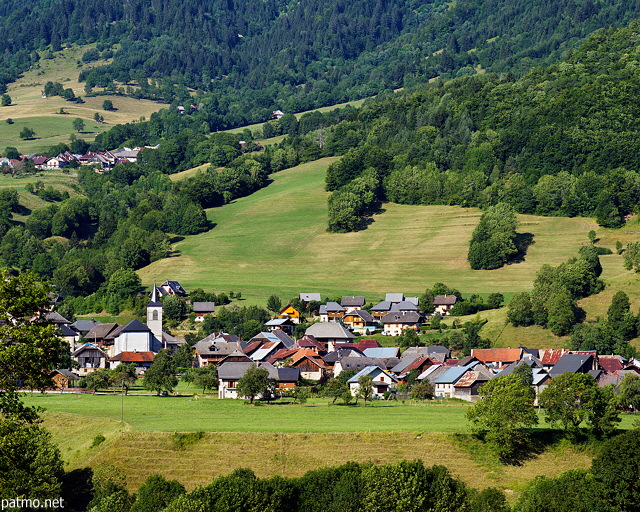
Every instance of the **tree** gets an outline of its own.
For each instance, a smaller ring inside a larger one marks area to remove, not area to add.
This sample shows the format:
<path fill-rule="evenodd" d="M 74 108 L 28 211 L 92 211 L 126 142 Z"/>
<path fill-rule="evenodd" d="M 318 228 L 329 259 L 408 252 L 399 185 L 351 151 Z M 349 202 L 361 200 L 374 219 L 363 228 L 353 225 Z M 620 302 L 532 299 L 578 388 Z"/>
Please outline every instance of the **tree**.
<path fill-rule="evenodd" d="M 4 152 L 4 156 L 7 158 L 12 159 L 18 159 L 20 158 L 20 154 L 16 147 L 6 147 Z"/>
<path fill-rule="evenodd" d="M 630 303 L 628 295 L 624 291 L 619 291 L 614 296 L 607 312 L 607 321 L 611 326 L 623 339 L 628 340 L 632 339 L 636 333 L 636 320 L 630 309 Z"/>
<path fill-rule="evenodd" d="M 104 389 L 109 387 L 113 384 L 112 378 L 112 374 L 111 370 L 104 368 L 100 368 L 88 374 L 84 379 L 84 383 L 86 387 L 95 391 L 99 389 Z"/>
<path fill-rule="evenodd" d="M 578 434 L 580 424 L 586 420 L 589 424 L 593 433 L 597 435 L 609 434 L 619 421 L 618 400 L 610 387 L 600 388 L 591 375 L 578 373 L 564 373 L 554 378 L 547 387 L 540 395 L 539 403 L 545 409 L 545 419 L 549 422 L 560 424 L 565 432 L 570 435 Z"/>
<path fill-rule="evenodd" d="M 374 391 L 373 386 L 373 378 L 369 375 L 362 375 L 358 381 L 358 388 L 357 397 L 363 399 L 365 408 L 368 400 L 371 400 Z"/>
<path fill-rule="evenodd" d="M 208 390 L 216 389 L 218 385 L 217 370 L 215 365 L 211 364 L 203 367 L 196 368 L 193 380 L 194 385 L 201 388 L 203 394 Z"/>
<path fill-rule="evenodd" d="M 418 335 L 414 329 L 409 328 L 405 328 L 402 335 L 402 339 L 400 343 L 401 347 L 406 348 L 406 347 L 419 346 L 421 342 Z"/>
<path fill-rule="evenodd" d="M 172 392 L 177 385 L 176 370 L 173 360 L 171 349 L 163 349 L 156 354 L 153 362 L 150 368 L 146 371 L 143 384 L 146 389 L 156 391 L 158 396 L 163 391 Z"/>
<path fill-rule="evenodd" d="M 237 395 L 244 397 L 249 398 L 251 405 L 257 396 L 268 397 L 272 387 L 272 383 L 267 369 L 258 367 L 254 364 L 245 372 L 244 376 L 239 379 L 237 386 Z"/>
<path fill-rule="evenodd" d="M 131 512 L 160 512 L 166 508 L 174 499 L 186 493 L 184 486 L 175 480 L 167 481 L 162 475 L 150 475 L 136 493 L 136 499 L 131 508 Z"/>
<path fill-rule="evenodd" d="M 113 104 L 111 100 L 107 99 L 106 98 L 103 102 L 102 106 L 103 110 L 108 111 L 110 111 L 114 109 Z"/>
<path fill-rule="evenodd" d="M 0 97 L 0 101 L 2 106 L 7 106 L 11 105 L 12 101 L 11 97 L 7 94 L 5 93 Z"/>
<path fill-rule="evenodd" d="M 24 140 L 29 140 L 34 138 L 36 134 L 36 132 L 32 129 L 28 127 L 24 127 L 20 132 L 19 137 Z"/>
<path fill-rule="evenodd" d="M 505 203 L 499 203 L 494 206 L 489 207 L 482 216 L 472 235 L 468 255 L 468 259 L 472 269 L 494 269 L 503 266 L 509 258 L 518 252 L 515 242 L 516 232 L 518 221 L 512 206 Z"/>
<path fill-rule="evenodd" d="M 576 322 L 576 316 L 575 312 L 576 306 L 575 301 L 566 289 L 563 289 L 550 295 L 545 304 L 547 311 L 547 326 L 552 332 L 558 336 L 562 336 L 568 334 L 573 326 Z"/>
<path fill-rule="evenodd" d="M 466 414 L 467 418 L 473 423 L 476 434 L 481 435 L 496 451 L 502 459 L 509 459 L 517 454 L 518 450 L 524 445 L 528 438 L 525 429 L 538 424 L 538 418 L 533 404 L 534 400 L 529 388 L 518 375 L 512 374 L 495 378 L 489 381 L 479 389 L 479 394 L 483 397 Z"/>
<path fill-rule="evenodd" d="M 122 387 L 125 394 L 127 394 L 130 386 L 136 382 L 137 376 L 135 366 L 133 363 L 127 364 L 121 363 L 111 372 L 110 383 L 115 387 Z"/>
<path fill-rule="evenodd" d="M 625 408 L 631 407 L 635 411 L 640 410 L 640 376 L 629 373 L 631 374 L 626 374 L 620 384 L 620 404 Z"/>
<path fill-rule="evenodd" d="M 336 377 L 328 379 L 325 384 L 322 391 L 324 396 L 328 397 L 333 399 L 331 404 L 335 404 L 336 400 L 342 396 L 346 389 L 345 383 L 340 382 Z"/>
<path fill-rule="evenodd" d="M 168 295 L 162 299 L 163 309 L 163 314 L 167 319 L 174 320 L 178 321 L 185 317 L 187 310 L 186 304 L 184 300 L 180 297 L 176 295 Z"/>
<path fill-rule="evenodd" d="M 181 345 L 175 353 L 173 359 L 177 369 L 184 368 L 191 369 L 194 365 L 194 356 L 193 349 L 189 343 L 184 343 L 186 344 Z"/>
<path fill-rule="evenodd" d="M 267 304 L 267 309 L 275 313 L 279 313 L 281 311 L 282 307 L 282 303 L 280 298 L 275 295 L 271 295 L 268 299 Z"/>
<path fill-rule="evenodd" d="M 428 379 L 424 379 L 418 383 L 413 385 L 409 393 L 411 397 L 416 400 L 423 400 L 430 399 L 434 398 L 435 394 L 435 386 Z"/>
<path fill-rule="evenodd" d="M 75 118 L 72 124 L 74 129 L 74 130 L 78 132 L 82 132 L 85 128 L 85 124 L 84 120 L 80 118 Z"/>
<path fill-rule="evenodd" d="M 104 117 L 97 112 L 95 113 L 94 114 L 94 120 L 98 123 L 100 124 L 104 122 Z"/>
<path fill-rule="evenodd" d="M 594 244 L 597 238 L 597 236 L 595 230 L 590 230 L 588 233 L 588 237 L 591 244 Z"/>

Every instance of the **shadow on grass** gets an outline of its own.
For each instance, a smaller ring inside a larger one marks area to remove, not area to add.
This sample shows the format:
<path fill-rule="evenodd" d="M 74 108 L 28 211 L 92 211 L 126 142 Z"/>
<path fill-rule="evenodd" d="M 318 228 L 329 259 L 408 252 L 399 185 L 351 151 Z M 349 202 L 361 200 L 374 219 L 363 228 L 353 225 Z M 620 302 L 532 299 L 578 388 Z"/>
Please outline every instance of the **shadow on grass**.
<path fill-rule="evenodd" d="M 534 235 L 531 233 L 516 233 L 514 242 L 516 247 L 518 251 L 513 257 L 509 259 L 508 263 L 511 264 L 524 262 L 529 246 L 535 243 L 534 239 Z"/>

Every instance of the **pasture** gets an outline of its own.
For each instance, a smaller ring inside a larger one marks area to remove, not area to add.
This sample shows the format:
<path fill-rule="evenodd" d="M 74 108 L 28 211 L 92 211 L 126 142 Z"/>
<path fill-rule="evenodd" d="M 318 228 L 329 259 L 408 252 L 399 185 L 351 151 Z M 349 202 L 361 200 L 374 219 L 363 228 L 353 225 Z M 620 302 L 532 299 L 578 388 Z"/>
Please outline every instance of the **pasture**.
<path fill-rule="evenodd" d="M 147 100 L 141 100 L 115 95 L 86 97 L 83 83 L 78 82 L 77 77 L 82 70 L 110 62 L 106 60 L 82 64 L 81 57 L 90 46 L 72 46 L 54 54 L 54 59 L 42 58 L 32 69 L 26 72 L 15 82 L 8 85 L 8 93 L 12 99 L 12 105 L 0 108 L 0 139 L 3 145 L 0 149 L 9 146 L 16 147 L 22 154 L 37 153 L 49 146 L 63 142 L 68 144 L 70 134 L 75 132 L 70 125 L 75 118 L 82 118 L 86 124 L 85 131 L 77 136 L 90 142 L 99 133 L 109 129 L 116 124 L 139 121 L 142 117 L 147 118 L 154 112 L 166 107 L 166 105 Z M 71 88 L 76 95 L 84 98 L 84 103 L 69 102 L 58 96 L 43 98 L 41 94 L 47 81 L 60 82 L 65 89 Z M 19 138 L 19 132 L 25 125 L 36 131 L 36 139 L 25 141 Z M 103 111 L 102 104 L 105 99 L 110 99 L 113 103 L 115 111 Z M 104 117 L 105 123 L 98 124 L 93 120 L 96 112 Z M 15 121 L 12 125 L 5 122 L 9 117 Z M 67 114 L 57 114 L 62 107 Z"/>
<path fill-rule="evenodd" d="M 419 294 L 438 281 L 459 289 L 465 294 L 499 292 L 509 297 L 515 292 L 530 290 L 537 270 L 545 263 L 556 265 L 578 254 L 579 246 L 588 243 L 586 233 L 598 227 L 592 219 L 520 215 L 520 232 L 530 233 L 534 236 L 524 261 L 491 271 L 472 271 L 466 258 L 469 239 L 481 213 L 478 209 L 449 206 L 417 206 L 385 204 L 383 213 L 374 216 L 372 224 L 364 231 L 343 234 L 326 233 L 328 193 L 324 190 L 325 169 L 336 158 L 326 158 L 273 174 L 273 184 L 223 207 L 208 210 L 208 218 L 215 226 L 209 232 L 188 237 L 176 244 L 177 256 L 158 261 L 139 271 L 143 284 L 149 286 L 155 281 L 172 278 L 191 289 L 198 287 L 217 292 L 240 291 L 247 303 L 264 304 L 269 296 L 275 293 L 286 301 L 301 292 L 318 291 L 324 296 L 363 295 L 370 301 L 381 299 L 385 292 L 402 291 L 407 295 Z M 614 256 L 602 261 L 605 267 L 621 268 L 621 256 Z"/>
<path fill-rule="evenodd" d="M 520 466 L 503 466 L 478 442 L 466 435 L 467 423 L 464 414 L 470 405 L 463 402 L 405 403 L 374 402 L 366 407 L 329 405 L 327 399 L 313 399 L 306 405 L 278 403 L 250 407 L 241 400 L 220 400 L 213 398 L 134 396 L 124 396 L 124 425 L 120 420 L 122 397 L 118 395 L 33 394 L 26 397 L 27 404 L 45 407 L 44 423 L 60 446 L 69 469 L 116 464 L 127 475 L 129 488 L 136 489 L 149 474 L 162 473 L 166 478 L 177 479 L 190 489 L 210 482 L 215 476 L 227 474 L 238 467 L 249 467 L 262 477 L 277 475 L 299 476 L 316 467 L 341 464 L 351 460 L 390 463 L 403 459 L 422 459 L 428 464 L 443 464 L 470 486 L 478 488 L 497 486 L 515 494 L 536 475 L 556 476 L 568 469 L 589 467 L 592 451 L 565 443 L 547 445 L 541 453 L 527 460 Z M 202 438 L 181 449 L 176 442 L 176 432 L 192 432 L 203 431 Z M 96 434 L 103 434 L 107 441 L 96 447 L 90 447 Z M 626 416 L 620 428 L 631 428 L 633 417 Z"/>

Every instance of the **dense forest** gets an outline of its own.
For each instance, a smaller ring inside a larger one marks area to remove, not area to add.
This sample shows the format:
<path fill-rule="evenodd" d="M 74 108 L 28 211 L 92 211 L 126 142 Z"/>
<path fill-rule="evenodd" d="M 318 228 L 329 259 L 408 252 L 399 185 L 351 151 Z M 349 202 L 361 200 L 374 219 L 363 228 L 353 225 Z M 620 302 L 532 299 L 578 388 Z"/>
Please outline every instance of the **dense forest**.
<path fill-rule="evenodd" d="M 188 88 L 202 92 L 197 103 L 217 120 L 209 125 L 212 131 L 268 119 L 274 109 L 295 112 L 370 96 L 385 90 L 409 86 L 437 76 L 445 78 L 475 74 L 477 70 L 522 73 L 532 66 L 555 62 L 597 28 L 623 25 L 640 15 L 640 2 L 577 0 L 553 5 L 541 0 L 496 0 L 481 3 L 476 0 L 422 2 L 414 0 L 332 2 L 269 0 L 256 4 L 216 0 L 131 1 L 124 3 L 108 0 L 58 0 L 23 3 L 11 0 L 0 5 L 0 84 L 11 82 L 40 58 L 38 50 L 58 51 L 65 44 L 96 44 L 82 60 L 90 61 L 100 57 L 113 57 L 113 63 L 80 73 L 89 94 L 106 90 L 169 102 L 190 100 Z"/>

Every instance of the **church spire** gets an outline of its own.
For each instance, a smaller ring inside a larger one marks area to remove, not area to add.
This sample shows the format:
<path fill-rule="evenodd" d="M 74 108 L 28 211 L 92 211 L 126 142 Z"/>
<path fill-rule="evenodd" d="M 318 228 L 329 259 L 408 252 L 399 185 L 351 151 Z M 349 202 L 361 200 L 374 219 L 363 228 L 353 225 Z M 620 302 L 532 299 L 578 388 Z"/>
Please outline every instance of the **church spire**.
<path fill-rule="evenodd" d="M 160 294 L 155 282 L 154 283 L 151 295 L 150 301 L 147 306 L 148 307 L 162 307 L 162 305 L 160 301 Z"/>

